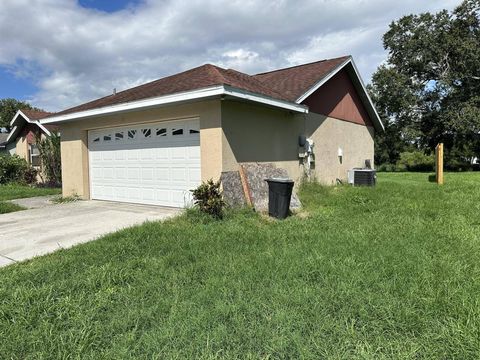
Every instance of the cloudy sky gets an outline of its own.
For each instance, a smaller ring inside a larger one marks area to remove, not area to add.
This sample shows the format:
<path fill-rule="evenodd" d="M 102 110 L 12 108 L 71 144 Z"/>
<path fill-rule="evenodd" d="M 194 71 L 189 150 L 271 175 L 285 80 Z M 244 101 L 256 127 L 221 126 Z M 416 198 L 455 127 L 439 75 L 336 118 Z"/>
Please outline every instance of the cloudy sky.
<path fill-rule="evenodd" d="M 0 0 L 0 98 L 11 97 L 29 101 L 34 105 L 54 112 L 111 93 L 113 88 L 120 90 L 206 63 L 253 73 L 349 54 L 353 55 L 365 81 L 369 81 L 372 73 L 387 55 L 382 47 L 381 37 L 391 21 L 407 14 L 454 8 L 461 0 L 279 0 L 275 1 L 257 0 L 142 0 Z"/>

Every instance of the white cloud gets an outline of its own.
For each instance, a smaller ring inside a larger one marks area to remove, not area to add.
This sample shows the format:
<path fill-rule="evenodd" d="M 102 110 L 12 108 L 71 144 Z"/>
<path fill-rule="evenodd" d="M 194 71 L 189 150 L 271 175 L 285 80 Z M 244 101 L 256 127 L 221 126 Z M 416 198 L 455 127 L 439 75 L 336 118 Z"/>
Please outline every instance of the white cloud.
<path fill-rule="evenodd" d="M 301 2 L 285 0 L 267 2 L 246 0 L 219 1 L 209 0 L 178 0 L 148 1 L 111 14 L 80 7 L 74 0 L 1 0 L 0 5 L 0 65 L 7 67 L 20 76 L 31 79 L 40 89 L 31 99 L 35 105 L 51 110 L 58 110 L 110 93 L 115 86 L 119 90 L 209 62 L 251 73 L 352 53 L 366 81 L 385 57 L 380 38 L 391 21 L 405 14 L 453 7 L 459 2 L 450 0 L 430 2 L 411 0 L 396 2 L 388 0 L 305 0 Z"/>

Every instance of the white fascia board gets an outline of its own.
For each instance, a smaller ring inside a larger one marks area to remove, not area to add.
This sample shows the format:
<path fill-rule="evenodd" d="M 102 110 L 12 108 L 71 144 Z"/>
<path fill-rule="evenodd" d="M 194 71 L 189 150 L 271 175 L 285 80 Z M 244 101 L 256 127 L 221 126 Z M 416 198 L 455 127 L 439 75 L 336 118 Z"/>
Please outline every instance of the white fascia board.
<path fill-rule="evenodd" d="M 54 116 L 41 120 L 42 124 L 65 122 L 102 115 L 149 108 L 173 103 L 225 95 L 257 102 L 298 112 L 307 113 L 309 108 L 303 105 L 275 99 L 244 91 L 224 85 L 220 85 L 212 87 L 186 92 L 147 99 L 120 104 L 89 110 L 81 111 L 69 114 Z"/>
<path fill-rule="evenodd" d="M 15 123 L 17 119 L 20 115 L 24 117 L 25 119 L 29 119 L 28 118 L 21 110 L 18 110 L 15 115 L 13 119 L 11 120 L 10 125 L 11 127 L 14 126 Z"/>
<path fill-rule="evenodd" d="M 18 130 L 17 126 L 14 126 L 11 130 L 11 131 L 8 137 L 7 138 L 6 143 L 10 143 L 10 142 L 14 136 L 15 135 L 16 137 L 17 128 Z"/>
<path fill-rule="evenodd" d="M 298 104 L 273 98 L 242 90 L 228 86 L 225 86 L 224 95 L 227 95 L 238 98 L 255 102 L 288 110 L 303 113 L 308 113 L 308 107 L 303 105 Z"/>
<path fill-rule="evenodd" d="M 355 74 L 362 89 L 363 94 L 367 100 L 367 107 L 373 112 L 374 116 L 373 120 L 377 122 L 380 126 L 382 130 L 384 130 L 384 126 L 372 101 L 367 91 L 364 83 L 356 65 L 351 56 L 338 66 L 327 76 L 317 83 L 304 94 L 295 101 L 299 104 L 311 95 L 329 80 L 334 76 L 348 64 L 352 64 Z"/>
<path fill-rule="evenodd" d="M 38 126 L 41 130 L 49 136 L 51 136 L 50 132 L 46 127 L 41 124 L 39 120 L 30 120 L 28 116 L 27 116 L 20 110 L 19 109 L 10 123 L 11 124 L 9 125 L 14 127 L 14 129 L 18 128 L 18 125 L 15 125 L 19 116 L 22 116 L 27 123 L 34 124 Z M 12 131 L 7 140 L 7 142 L 11 140 L 10 139 L 14 132 Z"/>
<path fill-rule="evenodd" d="M 110 114 L 148 108 L 171 103 L 179 102 L 208 97 L 215 96 L 223 94 L 223 86 L 217 86 L 186 92 L 146 99 L 124 103 L 89 110 L 81 111 L 69 114 L 54 116 L 41 120 L 43 124 L 72 121 L 83 118 L 87 118 L 106 114 Z"/>
<path fill-rule="evenodd" d="M 317 90 L 324 84 L 334 76 L 349 63 L 352 62 L 352 58 L 348 57 L 344 62 L 339 65 L 330 73 L 324 78 L 315 84 L 305 93 L 296 100 L 297 101 L 295 102 L 300 104 L 302 102 L 311 95 Z"/>

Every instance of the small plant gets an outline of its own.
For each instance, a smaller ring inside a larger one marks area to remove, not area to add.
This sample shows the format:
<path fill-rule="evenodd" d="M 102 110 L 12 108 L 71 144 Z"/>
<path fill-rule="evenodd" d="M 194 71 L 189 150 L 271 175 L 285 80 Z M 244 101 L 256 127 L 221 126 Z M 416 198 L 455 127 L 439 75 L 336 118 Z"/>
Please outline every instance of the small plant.
<path fill-rule="evenodd" d="M 26 184 L 31 185 L 36 184 L 37 182 L 37 180 L 38 170 L 31 166 L 28 166 L 25 170 L 23 175 L 23 179 Z"/>
<path fill-rule="evenodd" d="M 223 199 L 222 193 L 220 189 L 220 181 L 214 182 L 212 178 L 206 182 L 202 182 L 202 184 L 195 189 L 191 191 L 193 195 L 195 205 L 203 212 L 207 213 L 215 218 L 219 219 L 223 218 L 224 212 L 225 203 Z"/>
<path fill-rule="evenodd" d="M 78 195 L 73 195 L 69 196 L 65 196 L 67 197 L 60 196 L 56 197 L 51 200 L 52 203 L 59 204 L 75 202 L 80 200 L 80 196 Z"/>

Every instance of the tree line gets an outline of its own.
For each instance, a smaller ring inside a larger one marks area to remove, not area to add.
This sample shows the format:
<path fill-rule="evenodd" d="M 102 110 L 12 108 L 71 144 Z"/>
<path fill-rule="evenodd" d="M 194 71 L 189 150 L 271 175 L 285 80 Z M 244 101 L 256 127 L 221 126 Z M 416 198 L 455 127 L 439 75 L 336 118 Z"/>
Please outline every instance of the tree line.
<path fill-rule="evenodd" d="M 437 143 L 444 142 L 446 166 L 451 168 L 464 167 L 480 156 L 480 0 L 465 0 L 451 12 L 445 10 L 435 13 L 426 13 L 405 16 L 391 23 L 388 30 L 383 37 L 384 48 L 388 51 L 388 57 L 373 75 L 368 89 L 385 126 L 385 132 L 376 133 L 375 163 L 380 164 L 396 164 L 405 152 L 421 152 L 427 155 L 432 153 Z"/>

